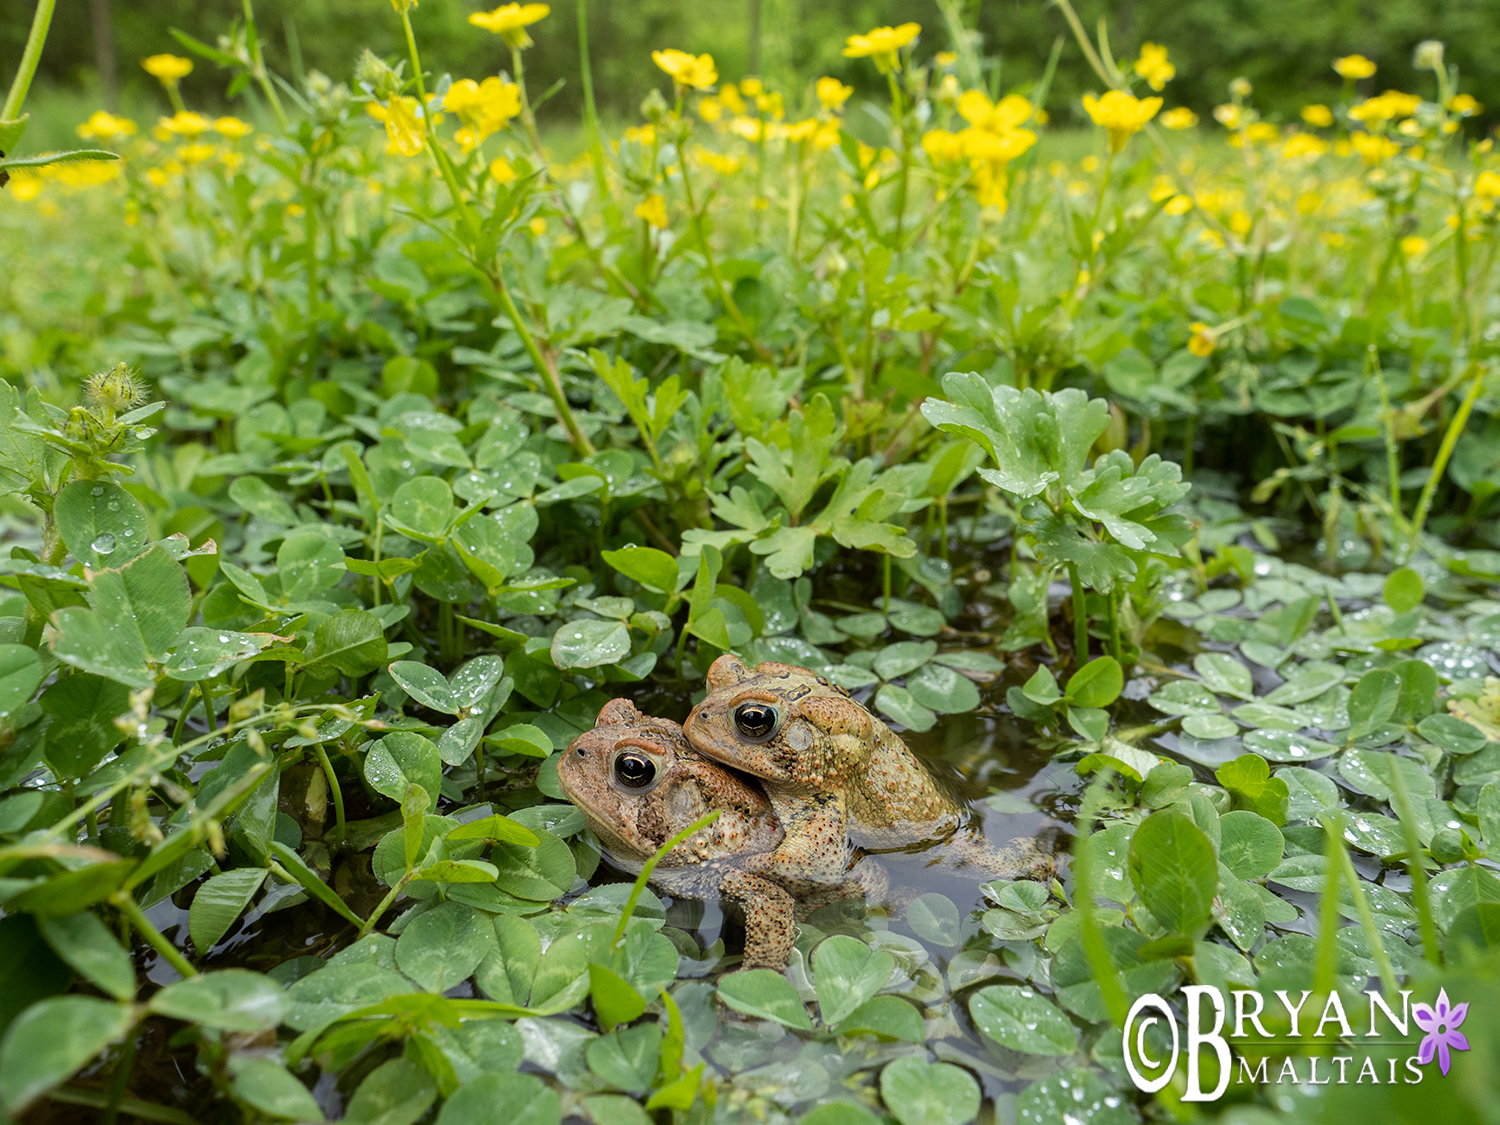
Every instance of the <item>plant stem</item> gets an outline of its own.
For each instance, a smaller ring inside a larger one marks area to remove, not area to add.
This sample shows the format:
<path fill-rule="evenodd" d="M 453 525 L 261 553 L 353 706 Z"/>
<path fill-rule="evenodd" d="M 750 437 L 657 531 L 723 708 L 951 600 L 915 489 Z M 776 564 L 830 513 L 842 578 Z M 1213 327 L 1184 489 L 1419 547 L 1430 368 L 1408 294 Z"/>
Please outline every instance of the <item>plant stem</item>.
<path fill-rule="evenodd" d="M 315 746 L 314 751 L 328 783 L 334 802 L 336 819 L 335 832 L 336 844 L 342 844 L 346 833 L 345 810 L 340 786 L 331 762 L 323 745 L 320 743 Z"/>
<path fill-rule="evenodd" d="M 726 285 L 714 257 L 703 223 L 703 215 L 695 202 L 686 159 L 681 159 L 679 163 L 684 191 L 693 221 L 694 228 L 711 277 L 714 282 L 717 296 L 722 299 L 731 317 L 753 349 L 765 360 L 771 356 L 757 340 L 753 331 L 733 298 L 732 292 Z"/>
<path fill-rule="evenodd" d="M 134 1033 L 128 1034 L 123 1044 L 112 1075 L 108 1091 L 108 1101 L 100 1121 L 101 1125 L 115 1125 L 121 1108 L 122 1101 L 128 1089 L 130 1074 L 135 1061 L 137 1038 Z"/>
<path fill-rule="evenodd" d="M 1401 559 L 1403 563 L 1409 558 L 1416 547 L 1427 518 L 1437 484 L 1442 479 L 1448 462 L 1483 386 L 1484 367 L 1475 361 L 1471 364 L 1472 380 L 1469 391 L 1449 425 L 1420 496 L 1409 532 L 1406 547 Z"/>
<path fill-rule="evenodd" d="M 47 36 L 57 0 L 39 0 L 19 67 L 14 78 L 3 108 L 0 112 L 0 121 L 12 121 L 18 118 L 37 68 Z"/>
<path fill-rule="evenodd" d="M 545 357 L 525 323 L 512 298 L 500 267 L 492 271 L 490 280 L 501 300 L 503 308 L 515 329 L 542 380 L 574 447 L 584 456 L 593 454 L 595 449 L 579 425 L 563 392 L 559 376 L 552 361 Z"/>
<path fill-rule="evenodd" d="M 1085 792 L 1079 814 L 1078 829 L 1074 844 L 1074 905 L 1080 915 L 1080 939 L 1111 1019 L 1118 1026 L 1123 1027 L 1127 1016 L 1127 1003 L 1118 972 L 1114 967 L 1096 915 L 1092 877 L 1093 857 L 1088 846 L 1098 817 L 1099 806 L 1107 780 L 1114 772 L 1105 766 L 1098 774 Z"/>
<path fill-rule="evenodd" d="M 251 0 L 243 0 L 243 8 L 249 37 L 250 69 L 271 107 L 281 129 L 285 132 L 289 127 L 289 121 L 265 66 L 255 22 Z"/>
<path fill-rule="evenodd" d="M 390 907 L 395 901 L 416 872 L 416 867 L 405 873 L 371 913 L 356 935 L 356 941 L 361 940 L 372 932 L 379 919 Z"/>
<path fill-rule="evenodd" d="M 668 839 L 643 866 L 622 909 L 620 919 L 612 943 L 612 948 L 617 945 L 625 933 L 639 898 L 656 866 L 677 846 L 718 819 L 721 810 L 714 810 L 694 822 Z"/>
<path fill-rule="evenodd" d="M 1421 858 L 1421 847 L 1410 805 L 1404 778 L 1399 767 L 1391 770 L 1392 782 L 1392 803 L 1403 831 L 1408 872 L 1411 879 L 1413 904 L 1418 913 L 1425 960 L 1434 965 L 1441 966 L 1437 929 L 1432 913 L 1426 875 Z"/>
<path fill-rule="evenodd" d="M 1074 636 L 1075 660 L 1080 667 L 1088 660 L 1089 640 L 1086 609 L 1086 596 L 1076 563 L 1068 563 L 1067 567 L 1072 593 L 1072 600 L 1074 611 Z"/>
<path fill-rule="evenodd" d="M 576 8 L 580 61 L 580 74 L 584 101 L 585 119 L 596 185 L 601 202 L 608 198 L 608 188 L 605 170 L 606 154 L 603 146 L 593 88 L 588 38 L 587 0 L 577 0 Z"/>
<path fill-rule="evenodd" d="M 121 891 L 110 897 L 111 901 L 148 943 L 184 978 L 195 976 L 199 973 L 176 947 L 152 924 L 128 891 Z"/>

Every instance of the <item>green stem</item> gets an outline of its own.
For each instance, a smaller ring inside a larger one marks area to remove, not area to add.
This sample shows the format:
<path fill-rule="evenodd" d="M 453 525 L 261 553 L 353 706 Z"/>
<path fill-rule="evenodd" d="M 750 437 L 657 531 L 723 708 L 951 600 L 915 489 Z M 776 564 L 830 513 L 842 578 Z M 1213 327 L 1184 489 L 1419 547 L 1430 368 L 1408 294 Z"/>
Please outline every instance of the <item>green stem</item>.
<path fill-rule="evenodd" d="M 1339 950 L 1336 940 L 1338 927 L 1338 893 L 1339 877 L 1336 868 L 1340 861 L 1336 836 L 1339 829 L 1329 817 L 1322 820 L 1325 831 L 1325 852 L 1327 866 L 1320 904 L 1319 921 L 1313 989 L 1315 993 L 1326 996 L 1334 991 L 1337 981 L 1337 966 Z"/>
<path fill-rule="evenodd" d="M 593 88 L 588 40 L 587 0 L 578 0 L 576 5 L 580 61 L 580 72 L 584 101 L 585 119 L 596 184 L 601 202 L 608 198 L 608 189 L 605 168 L 606 157 L 598 117 Z"/>
<path fill-rule="evenodd" d="M 1123 1028 L 1127 1015 L 1128 1004 L 1097 919 L 1092 877 L 1093 857 L 1089 846 L 1107 779 L 1114 772 L 1105 766 L 1085 792 L 1079 815 L 1078 832 L 1074 844 L 1074 904 L 1080 915 L 1080 936 L 1083 948 L 1099 985 L 1106 1009 L 1115 1025 Z"/>
<path fill-rule="evenodd" d="M 111 902 L 126 917 L 141 936 L 184 978 L 195 976 L 199 973 L 176 947 L 154 926 L 128 892 L 122 890 L 111 897 Z"/>
<path fill-rule="evenodd" d="M 1398 531 L 1403 518 L 1402 509 L 1399 460 L 1394 416 L 1376 345 L 1372 343 L 1367 347 L 1366 371 L 1373 374 L 1380 399 L 1382 420 L 1384 429 L 1393 525 Z"/>
<path fill-rule="evenodd" d="M 289 129 L 289 121 L 263 60 L 258 33 L 256 27 L 251 0 L 242 0 L 248 34 L 251 65 L 250 69 L 267 100 L 283 132 Z"/>
<path fill-rule="evenodd" d="M 1429 512 L 1436 487 L 1444 475 L 1446 467 L 1476 401 L 1482 391 L 1484 367 L 1475 362 L 1471 366 L 1473 374 L 1469 391 L 1450 423 L 1433 464 L 1428 478 L 1423 487 L 1409 533 L 1403 560 L 1409 559 L 1416 547 Z"/>
<path fill-rule="evenodd" d="M 699 819 L 669 838 L 643 866 L 622 909 L 620 919 L 612 943 L 612 949 L 623 938 L 637 903 L 657 865 L 677 846 L 718 819 L 721 810 L 714 810 Z"/>
<path fill-rule="evenodd" d="M 412 63 L 419 100 L 423 113 L 421 120 L 424 134 L 429 149 L 452 198 L 471 246 L 479 229 L 478 223 L 462 191 L 451 163 L 442 147 L 438 136 L 432 125 L 421 62 L 408 10 L 402 9 L 401 16 L 409 57 Z"/>
<path fill-rule="evenodd" d="M 19 67 L 0 115 L 0 121 L 12 121 L 18 118 L 37 68 L 55 8 L 56 0 L 39 0 Z"/>
<path fill-rule="evenodd" d="M 505 283 L 502 270 L 496 267 L 490 278 L 509 318 L 542 380 L 574 447 L 584 456 L 593 454 L 595 449 L 579 425 L 563 392 L 559 377 L 553 365 L 544 355 L 525 323 Z"/>
<path fill-rule="evenodd" d="M 314 747 L 315 754 L 328 782 L 335 806 L 336 823 L 335 828 L 336 845 L 342 843 L 346 835 L 344 805 L 340 785 L 331 762 L 321 742 Z"/>
<path fill-rule="evenodd" d="M 215 731 L 215 713 L 212 696 L 207 681 L 198 681 L 197 686 L 203 701 L 206 719 L 207 732 L 212 735 Z"/>
<path fill-rule="evenodd" d="M 390 907 L 394 903 L 416 872 L 415 867 L 404 874 L 381 901 L 360 928 L 356 937 L 356 941 L 361 940 L 373 931 L 379 919 Z"/>
<path fill-rule="evenodd" d="M 731 317 L 753 349 L 765 360 L 771 356 L 757 340 L 753 331 L 735 301 L 721 274 L 715 259 L 704 227 L 702 211 L 696 205 L 688 172 L 688 161 L 682 158 L 679 162 L 684 190 L 696 234 L 718 297 L 722 299 Z"/>
<path fill-rule="evenodd" d="M 1422 851 L 1402 770 L 1392 768 L 1392 803 L 1403 831 L 1407 866 L 1412 886 L 1412 901 L 1418 913 L 1425 960 L 1436 966 L 1442 965 L 1437 929 L 1432 913 L 1425 869 L 1422 863 Z"/>
<path fill-rule="evenodd" d="M 883 605 L 882 610 L 886 615 L 890 613 L 892 575 L 891 574 L 891 558 L 890 553 L 882 554 Z"/>
<path fill-rule="evenodd" d="M 129 1078 L 135 1061 L 137 1038 L 134 1034 L 128 1034 L 122 1046 L 110 1082 L 107 1096 L 108 1100 L 100 1120 L 101 1125 L 114 1125 L 118 1118 L 123 1100 L 128 1090 Z"/>
<path fill-rule="evenodd" d="M 1071 586 L 1075 621 L 1074 632 L 1075 661 L 1079 667 L 1088 660 L 1089 644 L 1085 592 L 1076 563 L 1067 563 L 1067 569 Z"/>
<path fill-rule="evenodd" d="M 1360 919 L 1361 926 L 1370 945 L 1372 953 L 1383 988 L 1387 995 L 1394 995 L 1399 988 L 1394 969 L 1390 961 L 1378 928 L 1375 924 L 1368 898 L 1339 832 L 1341 826 L 1335 822 L 1330 829 L 1330 839 L 1336 847 L 1342 875 L 1348 884 Z"/>

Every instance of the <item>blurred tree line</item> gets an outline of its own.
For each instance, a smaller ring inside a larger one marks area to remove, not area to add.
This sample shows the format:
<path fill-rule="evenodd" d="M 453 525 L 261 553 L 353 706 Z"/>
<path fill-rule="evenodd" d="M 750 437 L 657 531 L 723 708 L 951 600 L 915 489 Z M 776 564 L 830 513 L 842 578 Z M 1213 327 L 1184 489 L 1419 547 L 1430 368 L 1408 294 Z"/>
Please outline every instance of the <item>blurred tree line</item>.
<path fill-rule="evenodd" d="M 1291 119 L 1307 101 L 1337 99 L 1340 83 L 1328 65 L 1335 56 L 1359 52 L 1379 62 L 1379 72 L 1362 93 L 1396 87 L 1431 97 L 1431 76 L 1418 77 L 1412 68 L 1412 49 L 1421 39 L 1441 39 L 1466 91 L 1500 110 L 1499 0 L 1080 0 L 1077 9 L 1089 29 L 1104 15 L 1117 58 L 1133 57 L 1144 39 L 1168 45 L 1179 75 L 1166 89 L 1167 105 L 1186 105 L 1203 114 L 1225 99 L 1228 80 L 1241 74 L 1255 83 L 1255 102 L 1273 118 Z M 586 12 L 596 94 L 603 116 L 632 118 L 644 93 L 664 80 L 650 63 L 649 51 L 668 46 L 713 53 L 725 81 L 755 72 L 789 90 L 789 112 L 804 104 L 811 79 L 829 73 L 884 97 L 873 67 L 840 55 L 846 34 L 913 19 L 924 26 L 919 57 L 953 46 L 938 0 L 573 0 L 559 0 L 549 18 L 531 29 L 537 45 L 527 56 L 528 82 L 535 97 L 557 87 L 541 114 L 561 122 L 580 114 L 578 11 Z M 103 105 L 114 101 L 119 87 L 145 94 L 155 83 L 138 68 L 141 57 L 163 51 L 184 52 L 167 32 L 173 26 L 211 43 L 241 15 L 241 0 L 59 0 L 41 76 L 54 85 L 94 91 Z M 393 59 L 405 53 L 388 0 L 255 0 L 256 14 L 270 64 L 288 77 L 313 69 L 345 81 L 364 46 Z M 998 90 L 1026 92 L 1041 74 L 1053 42 L 1068 33 L 1061 12 L 1041 0 L 944 0 L 948 8 L 982 36 L 982 52 L 999 60 L 989 77 Z M 414 16 L 428 70 L 473 78 L 500 71 L 509 61 L 502 40 L 467 24 L 469 12 L 494 5 L 471 0 L 424 0 Z M 1070 39 L 1065 44 L 1048 106 L 1057 125 L 1083 123 L 1077 96 L 1100 85 Z M 31 0 L 7 0 L 0 24 L 0 80 L 8 79 L 19 58 L 30 18 Z M 184 86 L 191 103 L 222 105 L 225 82 L 212 65 L 202 61 Z"/>

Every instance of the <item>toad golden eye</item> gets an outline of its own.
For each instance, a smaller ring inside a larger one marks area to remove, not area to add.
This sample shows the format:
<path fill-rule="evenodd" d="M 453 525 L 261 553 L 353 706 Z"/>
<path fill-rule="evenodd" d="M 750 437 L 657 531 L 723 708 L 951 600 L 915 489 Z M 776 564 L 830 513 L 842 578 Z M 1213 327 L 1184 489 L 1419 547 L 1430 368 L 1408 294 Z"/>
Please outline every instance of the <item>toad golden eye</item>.
<path fill-rule="evenodd" d="M 778 722 L 778 714 L 776 708 L 764 703 L 748 702 L 739 706 L 734 713 L 734 720 L 736 727 L 741 735 L 753 741 L 762 741 L 771 737 L 775 732 Z"/>
<path fill-rule="evenodd" d="M 616 781 L 629 789 L 642 789 L 650 785 L 656 778 L 656 767 L 652 761 L 643 754 L 635 753 L 623 753 L 616 757 L 613 766 Z"/>

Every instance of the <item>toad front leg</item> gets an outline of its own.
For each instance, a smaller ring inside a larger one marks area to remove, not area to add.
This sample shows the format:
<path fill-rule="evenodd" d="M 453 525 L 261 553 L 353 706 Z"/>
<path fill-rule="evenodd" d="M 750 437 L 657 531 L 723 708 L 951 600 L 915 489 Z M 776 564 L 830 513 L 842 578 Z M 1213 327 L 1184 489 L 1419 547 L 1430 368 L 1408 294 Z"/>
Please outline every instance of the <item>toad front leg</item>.
<path fill-rule="evenodd" d="M 738 870 L 727 876 L 717 889 L 723 899 L 738 906 L 744 915 L 746 934 L 742 969 L 767 968 L 782 972 L 787 966 L 796 936 L 793 897 L 782 887 L 761 876 Z"/>

